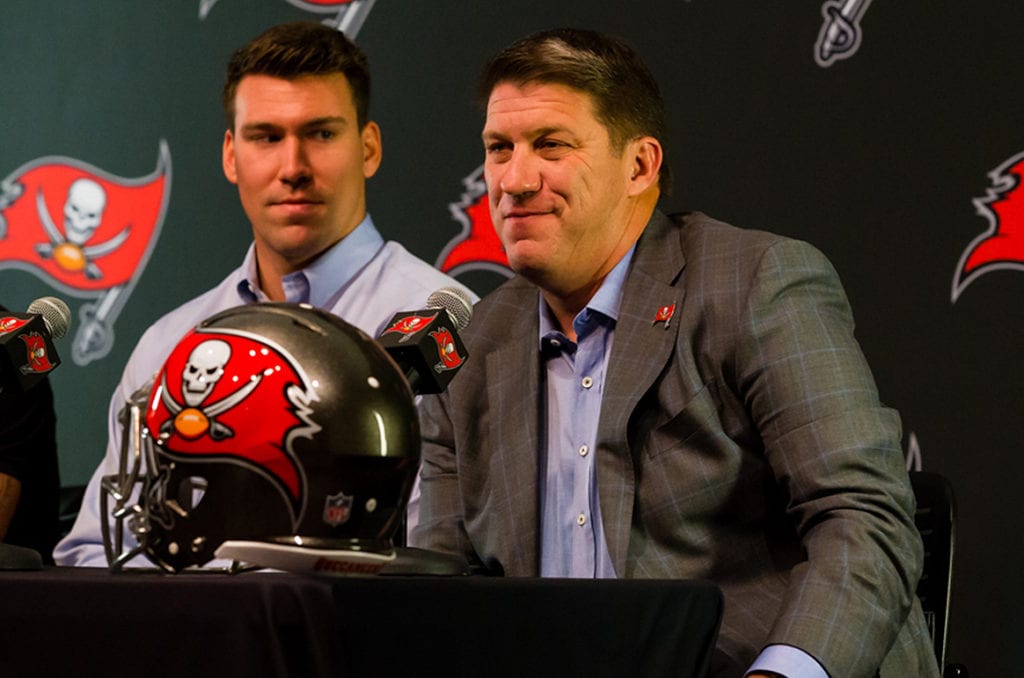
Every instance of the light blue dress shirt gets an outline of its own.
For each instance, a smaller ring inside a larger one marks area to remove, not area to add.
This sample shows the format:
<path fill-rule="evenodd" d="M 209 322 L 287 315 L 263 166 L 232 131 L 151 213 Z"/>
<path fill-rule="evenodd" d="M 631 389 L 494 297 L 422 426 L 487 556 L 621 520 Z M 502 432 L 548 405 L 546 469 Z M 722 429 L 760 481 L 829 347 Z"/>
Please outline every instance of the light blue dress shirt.
<path fill-rule="evenodd" d="M 595 471 L 596 438 L 608 361 L 624 283 L 634 248 L 629 251 L 610 272 L 586 307 L 572 321 L 577 340 L 573 342 L 555 326 L 543 298 L 539 302 L 541 356 L 544 360 L 543 410 L 547 416 L 540 447 L 541 573 L 544 577 L 615 578 L 603 529 Z"/>

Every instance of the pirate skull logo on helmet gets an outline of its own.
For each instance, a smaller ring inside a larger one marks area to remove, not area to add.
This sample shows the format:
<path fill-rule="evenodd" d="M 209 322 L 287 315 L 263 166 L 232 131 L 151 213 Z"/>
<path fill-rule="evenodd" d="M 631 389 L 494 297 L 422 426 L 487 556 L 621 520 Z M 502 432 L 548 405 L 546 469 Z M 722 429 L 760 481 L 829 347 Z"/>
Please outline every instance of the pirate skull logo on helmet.
<path fill-rule="evenodd" d="M 291 570 L 286 563 L 302 561 L 298 568 L 344 571 L 348 561 L 353 571 L 373 571 L 392 554 L 390 538 L 401 521 L 419 461 L 419 432 L 412 394 L 402 374 L 380 346 L 362 332 L 331 314 L 299 304 L 259 304 L 231 309 L 209 318 L 178 342 L 155 379 L 152 388 L 135 408 L 138 433 L 133 438 L 129 406 L 124 413 L 126 441 L 120 473 L 104 478 L 104 512 L 112 498 L 116 531 L 127 525 L 138 546 L 125 550 L 121 536 L 105 538 L 109 558 L 115 570 L 140 552 L 169 572 L 206 564 L 216 556 Z M 134 504 L 128 498 L 138 481 L 143 485 Z"/>

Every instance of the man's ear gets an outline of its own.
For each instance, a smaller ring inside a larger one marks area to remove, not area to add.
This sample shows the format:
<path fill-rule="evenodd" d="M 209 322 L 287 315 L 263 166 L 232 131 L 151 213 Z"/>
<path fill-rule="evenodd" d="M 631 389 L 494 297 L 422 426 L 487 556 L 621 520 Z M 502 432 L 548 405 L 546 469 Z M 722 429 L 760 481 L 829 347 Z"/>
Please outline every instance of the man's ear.
<path fill-rule="evenodd" d="M 630 173 L 629 177 L 630 183 L 628 195 L 635 196 L 642 194 L 653 186 L 657 187 L 660 169 L 663 161 L 663 150 L 657 139 L 648 136 L 639 138 L 632 141 L 627 145 L 626 152 L 629 162 L 628 168 Z"/>
<path fill-rule="evenodd" d="M 363 171 L 364 177 L 368 179 L 374 175 L 378 169 L 382 160 L 382 142 L 380 128 L 375 122 L 369 121 L 364 127 L 361 133 L 363 144 Z"/>
<path fill-rule="evenodd" d="M 222 166 L 224 174 L 230 183 L 237 184 L 237 172 L 235 162 L 233 131 L 229 129 L 225 133 L 222 154 Z"/>

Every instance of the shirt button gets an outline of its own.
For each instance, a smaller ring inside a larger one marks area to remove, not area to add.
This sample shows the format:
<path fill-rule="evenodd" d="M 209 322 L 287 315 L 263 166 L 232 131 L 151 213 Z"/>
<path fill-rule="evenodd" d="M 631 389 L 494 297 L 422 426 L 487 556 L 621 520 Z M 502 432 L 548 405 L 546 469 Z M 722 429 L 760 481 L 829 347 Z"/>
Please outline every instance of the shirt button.
<path fill-rule="evenodd" d="M 587 445 L 582 445 L 579 449 L 579 454 L 582 458 L 583 457 L 587 456 L 589 449 Z"/>
<path fill-rule="evenodd" d="M 584 526 L 586 522 L 586 518 L 584 514 L 580 513 L 577 519 L 577 524 L 580 526 Z"/>
<path fill-rule="evenodd" d="M 583 388 L 587 389 L 591 388 L 593 384 L 593 379 L 588 376 L 582 379 L 581 383 Z"/>

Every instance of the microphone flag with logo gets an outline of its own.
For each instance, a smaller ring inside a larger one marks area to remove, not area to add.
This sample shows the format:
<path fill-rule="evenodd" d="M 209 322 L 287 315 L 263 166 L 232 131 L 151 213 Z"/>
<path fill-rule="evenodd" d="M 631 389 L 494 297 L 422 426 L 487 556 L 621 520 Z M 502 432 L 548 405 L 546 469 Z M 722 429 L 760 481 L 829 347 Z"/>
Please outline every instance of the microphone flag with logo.
<path fill-rule="evenodd" d="M 61 362 L 53 341 L 64 335 L 69 327 L 71 314 L 66 303 L 55 297 L 43 297 L 31 303 L 27 313 L 0 311 L 0 393 L 10 390 L 23 392 L 33 387 L 57 367 Z"/>
<path fill-rule="evenodd" d="M 459 288 L 445 287 L 434 292 L 428 297 L 426 309 L 396 313 L 378 337 L 378 341 L 405 374 L 414 395 L 442 393 L 469 356 L 457 331 L 468 325 L 472 314 L 471 300 Z"/>

